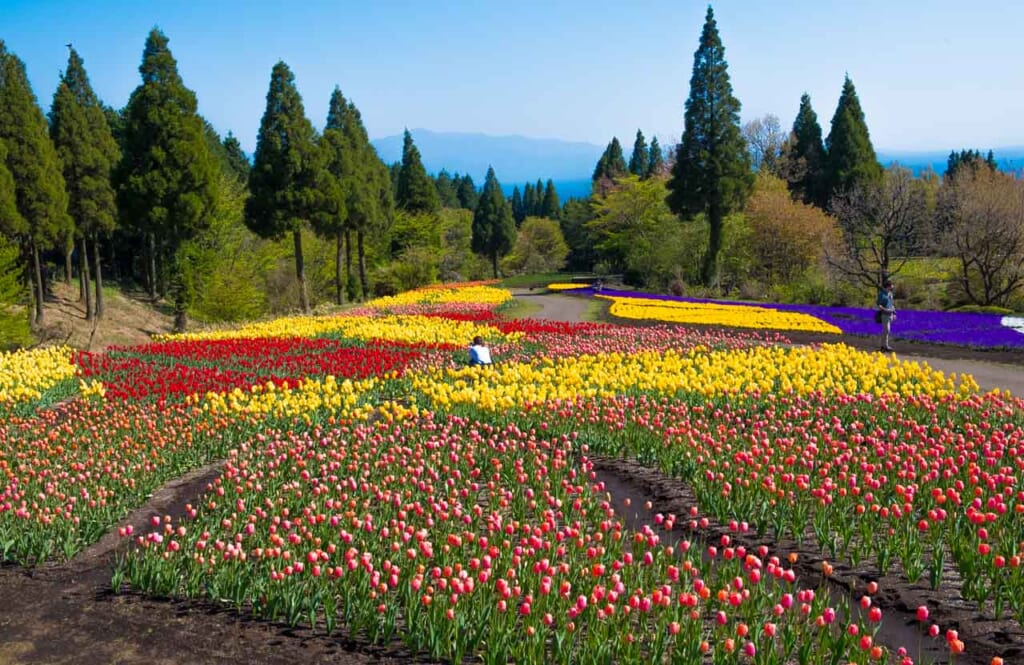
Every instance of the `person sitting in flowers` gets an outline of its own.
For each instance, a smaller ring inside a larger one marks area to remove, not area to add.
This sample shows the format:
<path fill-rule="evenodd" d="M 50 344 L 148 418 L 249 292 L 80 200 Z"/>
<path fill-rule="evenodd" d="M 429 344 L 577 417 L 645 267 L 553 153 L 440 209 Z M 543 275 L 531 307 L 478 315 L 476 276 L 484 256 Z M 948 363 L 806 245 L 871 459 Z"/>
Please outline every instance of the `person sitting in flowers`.
<path fill-rule="evenodd" d="M 469 348 L 469 363 L 471 366 L 480 365 L 491 365 L 492 361 L 489 348 L 480 336 L 475 336 Z"/>

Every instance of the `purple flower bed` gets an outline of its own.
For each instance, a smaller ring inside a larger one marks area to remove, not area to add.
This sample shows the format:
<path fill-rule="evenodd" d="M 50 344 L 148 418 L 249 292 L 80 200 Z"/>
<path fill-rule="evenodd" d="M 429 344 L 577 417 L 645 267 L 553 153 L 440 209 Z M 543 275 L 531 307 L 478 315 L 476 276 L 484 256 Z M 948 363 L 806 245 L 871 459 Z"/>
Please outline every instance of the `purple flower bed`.
<path fill-rule="evenodd" d="M 1002 316 L 997 314 L 961 313 L 912 310 L 897 310 L 897 318 L 892 327 L 892 336 L 896 339 L 989 348 L 1009 347 L 1014 348 L 1024 348 L 1024 334 L 1001 324 Z M 783 311 L 795 311 L 819 318 L 841 329 L 844 333 L 869 336 L 881 334 L 881 325 L 874 322 L 874 310 L 869 308 L 741 302 L 660 295 L 603 288 L 599 293 L 609 296 L 665 301 L 724 304 L 746 306 L 755 306 Z M 584 293 L 592 295 L 596 292 L 591 286 L 569 291 L 578 294 Z"/>

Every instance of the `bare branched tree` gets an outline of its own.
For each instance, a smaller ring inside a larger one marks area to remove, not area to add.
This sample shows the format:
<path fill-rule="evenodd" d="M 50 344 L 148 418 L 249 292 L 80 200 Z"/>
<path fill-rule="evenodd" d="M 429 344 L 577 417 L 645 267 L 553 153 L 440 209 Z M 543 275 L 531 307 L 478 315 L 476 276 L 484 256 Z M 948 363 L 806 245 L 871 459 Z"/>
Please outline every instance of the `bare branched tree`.
<path fill-rule="evenodd" d="M 906 248 L 922 224 L 927 222 L 927 209 L 924 189 L 915 185 L 910 170 L 899 167 L 893 167 L 887 170 L 880 181 L 861 184 L 831 200 L 830 207 L 839 224 L 842 239 L 840 251 L 830 251 L 827 256 L 828 263 L 849 280 L 870 288 L 878 288 L 888 278 L 899 273 L 906 261 Z"/>
<path fill-rule="evenodd" d="M 780 159 L 783 146 L 787 139 L 787 133 L 782 128 L 779 118 L 771 113 L 744 124 L 742 129 L 743 135 L 748 145 L 752 160 L 752 166 L 755 171 L 766 171 L 772 175 L 779 176 Z"/>
<path fill-rule="evenodd" d="M 941 239 L 945 253 L 956 258 L 959 265 L 956 280 L 965 295 L 973 304 L 1005 306 L 1014 293 L 1024 287 L 1024 183 L 1009 175 L 986 168 L 961 168 L 941 191 L 938 212 L 944 232 Z"/>

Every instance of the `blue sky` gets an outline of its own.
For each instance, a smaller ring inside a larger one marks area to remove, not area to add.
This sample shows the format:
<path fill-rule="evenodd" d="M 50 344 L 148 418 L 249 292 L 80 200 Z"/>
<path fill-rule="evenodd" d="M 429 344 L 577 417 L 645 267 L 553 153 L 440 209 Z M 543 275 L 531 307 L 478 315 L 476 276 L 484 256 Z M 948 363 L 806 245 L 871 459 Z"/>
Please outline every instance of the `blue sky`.
<path fill-rule="evenodd" d="M 313 2 L 180 0 L 122 2 L 34 0 L 0 0 L 0 37 L 25 63 L 39 101 L 47 110 L 66 58 L 65 44 L 71 41 L 83 58 L 93 86 L 104 101 L 120 109 L 140 80 L 137 71 L 146 34 L 156 24 L 167 34 L 185 84 L 197 92 L 200 111 L 222 134 L 232 129 L 248 152 L 253 150 L 271 69 L 279 58 L 291 66 L 313 125 L 322 127 L 331 91 L 336 83 L 359 107 L 372 138 L 400 133 L 403 127 L 544 137 L 604 144 L 614 135 L 629 143 L 637 128 L 671 142 L 678 140 L 693 58 L 707 5 L 695 0 L 518 0 L 512 3 L 482 0 L 342 0 Z M 857 86 L 876 150 L 941 150 L 1024 145 L 1024 59 L 1019 46 L 1024 4 L 1015 0 L 819 1 L 724 0 L 713 3 L 743 121 L 772 112 L 789 128 L 803 92 L 809 92 L 826 134 L 846 71 Z"/>

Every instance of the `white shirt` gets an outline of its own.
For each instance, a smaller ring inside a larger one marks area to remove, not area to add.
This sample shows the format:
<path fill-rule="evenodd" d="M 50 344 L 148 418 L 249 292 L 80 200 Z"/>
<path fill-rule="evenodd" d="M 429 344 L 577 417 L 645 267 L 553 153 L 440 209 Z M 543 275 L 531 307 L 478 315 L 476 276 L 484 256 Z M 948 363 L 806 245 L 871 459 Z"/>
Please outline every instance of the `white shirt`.
<path fill-rule="evenodd" d="M 488 347 L 483 345 L 471 345 L 469 349 L 470 363 L 473 364 L 483 364 L 487 365 L 492 364 L 490 352 Z"/>

